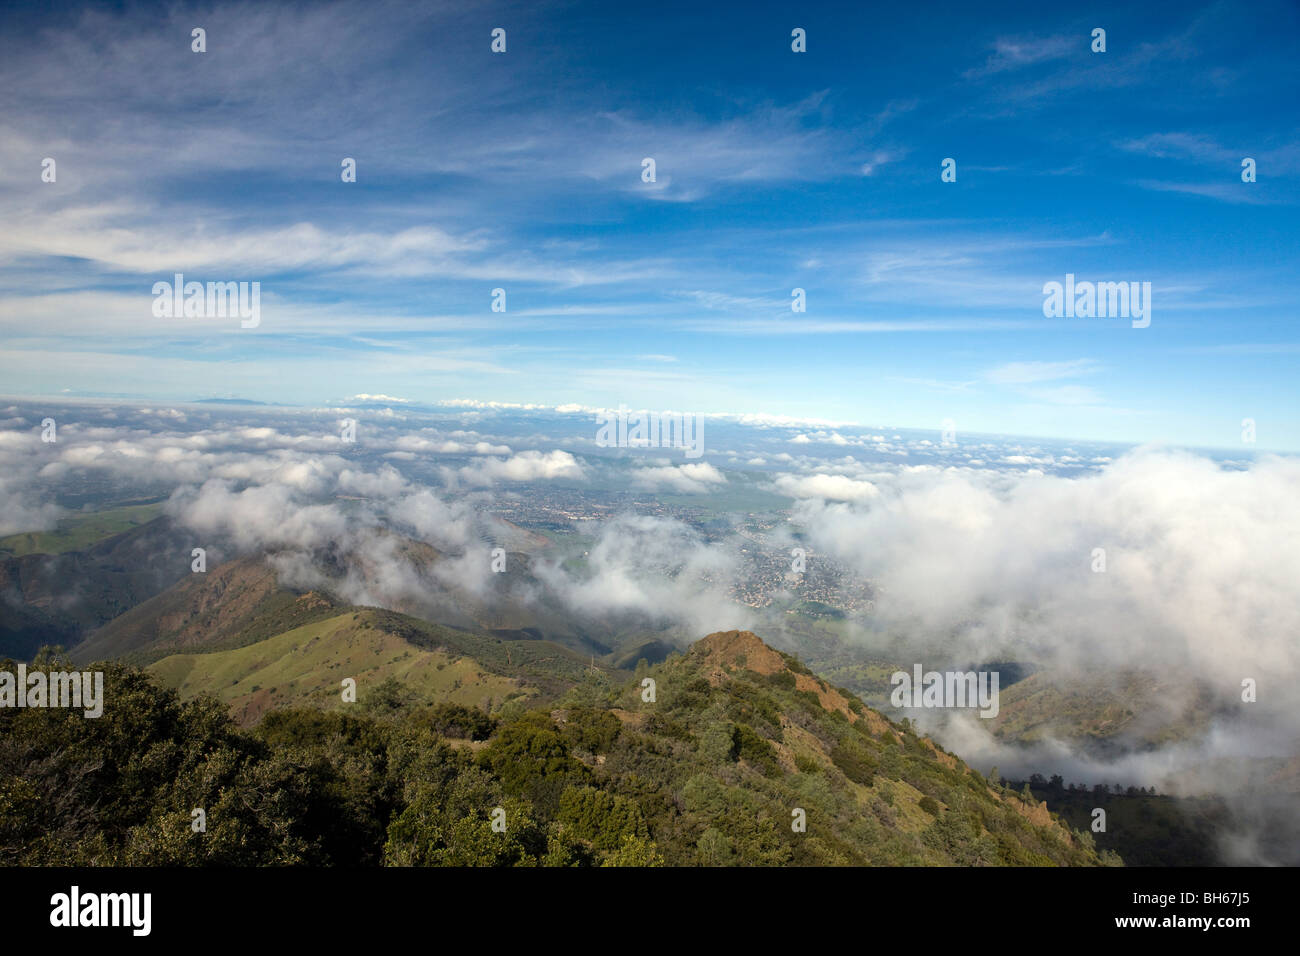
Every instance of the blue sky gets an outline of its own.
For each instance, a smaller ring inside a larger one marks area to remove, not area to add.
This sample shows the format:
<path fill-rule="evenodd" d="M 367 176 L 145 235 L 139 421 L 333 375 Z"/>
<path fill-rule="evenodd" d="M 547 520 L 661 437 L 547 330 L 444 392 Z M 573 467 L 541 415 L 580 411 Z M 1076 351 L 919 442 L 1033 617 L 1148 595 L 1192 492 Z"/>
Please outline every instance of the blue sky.
<path fill-rule="evenodd" d="M 232 397 L 314 406 L 377 392 L 420 402 L 460 399 L 787 415 L 925 429 L 952 418 L 959 431 L 1240 448 L 1242 418 L 1255 419 L 1259 449 L 1300 450 L 1295 289 L 1300 162 L 1300 11 L 1294 3 L 1095 5 L 1076 13 L 1041 4 L 998 4 L 995 12 L 912 4 L 848 10 L 789 4 L 524 4 L 366 4 L 17 6 L 0 15 L 0 392 L 27 396 Z M 1140 330 L 1121 319 L 1045 319 L 1042 285 L 1070 273 L 1082 280 L 1151 282 L 1152 325 Z M 192 280 L 261 282 L 261 325 L 216 318 L 154 318 L 151 286 L 179 271 Z M 340 182 L 342 158 L 357 159 L 358 182 Z M 192 28 L 207 30 L 207 53 L 190 51 Z M 792 28 L 807 30 L 807 53 L 790 51 Z M 490 52 L 492 28 L 507 30 L 507 52 Z M 1241 182 L 1242 158 L 1257 160 L 1258 182 Z M 1090 52 L 1092 28 L 1106 29 L 1107 52 Z M 944 157 L 957 160 L 957 182 L 939 181 Z M 792 288 L 806 289 L 807 312 L 790 311 Z M 491 312 L 491 289 L 506 289 L 507 312 Z M 57 181 L 41 182 L 42 158 L 56 159 Z M 657 182 L 642 182 L 642 158 L 655 158 Z"/>

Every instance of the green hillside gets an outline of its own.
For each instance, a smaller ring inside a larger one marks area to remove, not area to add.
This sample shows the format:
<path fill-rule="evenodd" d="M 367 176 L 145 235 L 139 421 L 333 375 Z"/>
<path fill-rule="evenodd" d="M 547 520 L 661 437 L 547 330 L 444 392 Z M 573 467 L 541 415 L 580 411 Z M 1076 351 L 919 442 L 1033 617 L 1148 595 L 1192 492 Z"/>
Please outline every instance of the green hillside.
<path fill-rule="evenodd" d="M 1072 831 L 1031 796 L 995 786 L 904 724 L 893 723 L 747 632 L 716 633 L 634 677 L 589 672 L 561 698 L 536 709 L 513 703 L 494 716 L 446 702 L 451 653 L 416 649 L 382 627 L 387 612 L 354 611 L 245 648 L 168 658 L 146 673 L 118 663 L 105 665 L 107 710 L 93 722 L 60 707 L 0 710 L 0 864 L 255 865 L 854 865 L 1094 865 L 1119 859 L 1096 854 L 1090 834 Z M 208 685 L 223 693 L 264 676 L 322 705 L 272 710 L 251 731 L 237 728 L 223 701 L 201 694 L 186 701 L 158 684 L 162 676 L 189 692 Z M 355 705 L 325 700 L 346 668 L 366 666 Z M 473 693 L 496 696 L 503 689 L 466 661 L 458 673 L 482 682 Z M 537 646 L 475 637 L 483 648 Z M 206 832 L 190 827 L 195 806 L 206 812 Z"/>
<path fill-rule="evenodd" d="M 950 753 L 863 705 L 855 696 L 816 677 L 795 658 L 773 650 L 748 631 L 713 634 L 645 674 L 656 681 L 657 703 L 642 703 L 638 683 L 601 702 L 621 723 L 605 758 L 593 768 L 594 785 L 616 794 L 639 797 L 649 830 L 667 862 L 688 865 L 1094 865 L 1100 862 L 1089 836 L 1071 832 L 1040 803 L 991 785 Z M 793 832 L 794 810 L 806 812 L 807 832 Z M 583 721 L 598 725 L 607 719 L 580 711 Z"/>
<path fill-rule="evenodd" d="M 0 554 L 18 557 L 30 554 L 44 554 L 53 555 L 82 550 L 113 535 L 147 523 L 162 513 L 162 502 L 119 507 L 92 513 L 73 515 L 59 521 L 55 530 L 47 532 L 25 532 L 0 538 Z"/>
<path fill-rule="evenodd" d="M 34 553 L 7 557 L 0 554 L 0 653 L 26 659 L 44 645 L 74 646 L 90 631 L 133 608 L 190 574 L 190 536 L 173 527 L 165 516 L 114 533 L 79 550 L 53 554 Z"/>
<path fill-rule="evenodd" d="M 125 659 L 142 667 L 171 653 L 240 647 L 334 615 L 346 608 L 319 592 L 300 593 L 279 587 L 275 572 L 262 555 L 252 555 L 225 562 L 203 574 L 190 573 L 164 591 L 126 611 L 93 632 L 70 652 L 76 660 Z"/>
<path fill-rule="evenodd" d="M 421 648 L 385 627 L 374 610 L 364 609 L 340 614 L 237 649 L 167 656 L 147 668 L 166 686 L 177 690 L 183 699 L 209 693 L 226 703 L 238 723 L 255 724 L 267 710 L 285 706 L 342 707 L 342 679 L 356 680 L 358 700 L 389 678 L 400 680 L 417 698 L 474 706 L 490 712 L 506 700 L 536 694 L 536 690 L 522 687 L 518 680 L 490 673 L 470 658 L 439 649 Z"/>
<path fill-rule="evenodd" d="M 81 662 L 116 658 L 143 667 L 171 654 L 234 649 L 340 613 L 351 606 L 325 591 L 298 592 L 281 586 L 266 554 L 249 554 L 212 566 L 204 573 L 189 573 L 188 550 L 180 574 L 163 590 L 120 610 L 111 620 L 96 619 L 94 631 L 80 633 L 72 626 L 56 633 L 50 629 L 29 644 L 34 651 L 41 643 L 70 645 L 73 658 Z M 513 645 L 541 641 L 545 654 L 521 651 L 522 660 L 553 657 L 559 645 L 570 649 L 561 653 L 561 670 L 569 677 L 578 672 L 570 665 L 579 659 L 588 667 L 593 660 L 608 672 L 626 669 L 639 659 L 662 660 L 672 647 L 639 627 L 577 622 L 565 609 L 517 601 L 504 590 L 489 601 L 470 595 L 458 595 L 433 604 L 411 595 L 392 609 L 410 617 L 440 621 L 445 639 L 452 633 L 490 634 Z M 424 575 L 442 558 L 438 551 L 421 542 L 394 536 L 394 547 Z M 103 573 L 88 551 L 67 556 L 82 561 L 94 577 Z M 511 556 L 516 575 L 526 579 L 529 572 L 527 554 Z M 493 654 L 491 649 L 475 644 L 471 652 Z M 29 616 L 40 611 L 26 606 L 18 609 Z M 25 626 L 25 633 L 36 634 L 36 628 Z M 0 562 L 0 584 L 3 580 L 4 562 Z M 513 666 L 503 653 L 503 665 Z M 9 650 L 0 642 L 0 653 Z"/>
<path fill-rule="evenodd" d="M 509 640 L 468 629 L 441 625 L 383 609 L 364 609 L 373 616 L 374 624 L 417 646 L 437 648 L 472 658 L 490 672 L 520 679 L 541 689 L 547 696 L 556 696 L 580 681 L 619 682 L 626 679 L 628 673 L 598 662 L 593 666 L 589 658 L 550 640 Z"/>
<path fill-rule="evenodd" d="M 1045 739 L 1072 740 L 1098 756 L 1135 747 L 1148 748 L 1204 737 L 1217 713 L 1209 689 L 1137 672 L 1073 675 L 1068 678 L 1043 670 L 1001 690 L 999 714 L 991 720 L 993 733 L 1005 740 L 1029 743 Z"/>

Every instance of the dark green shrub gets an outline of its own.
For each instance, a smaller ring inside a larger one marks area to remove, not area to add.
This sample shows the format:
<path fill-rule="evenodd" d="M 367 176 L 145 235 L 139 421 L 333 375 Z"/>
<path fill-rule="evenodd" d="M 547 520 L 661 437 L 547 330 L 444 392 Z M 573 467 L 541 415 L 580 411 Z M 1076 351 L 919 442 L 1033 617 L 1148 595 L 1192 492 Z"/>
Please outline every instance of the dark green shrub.
<path fill-rule="evenodd" d="M 573 749 L 585 751 L 591 753 L 607 753 L 621 730 L 623 724 L 614 714 L 586 706 L 578 705 L 569 709 L 563 728 L 563 734 Z"/>
<path fill-rule="evenodd" d="M 833 763 L 850 780 L 865 786 L 873 786 L 877 762 L 860 746 L 850 738 L 835 745 L 830 754 Z"/>
<path fill-rule="evenodd" d="M 755 766 L 766 776 L 777 776 L 780 772 L 780 767 L 774 751 L 770 743 L 759 735 L 749 726 L 742 724 L 733 725 L 731 755 L 733 760 L 744 760 Z"/>
<path fill-rule="evenodd" d="M 440 736 L 456 739 L 484 740 L 490 737 L 496 726 L 496 721 L 481 710 L 451 703 L 436 705 L 431 711 L 430 718 L 431 729 Z"/>

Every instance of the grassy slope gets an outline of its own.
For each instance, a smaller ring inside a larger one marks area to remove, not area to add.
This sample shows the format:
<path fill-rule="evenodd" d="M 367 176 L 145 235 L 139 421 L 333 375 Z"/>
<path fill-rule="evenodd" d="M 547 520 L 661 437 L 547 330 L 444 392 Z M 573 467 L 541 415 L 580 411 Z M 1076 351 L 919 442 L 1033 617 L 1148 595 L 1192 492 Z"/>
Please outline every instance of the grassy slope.
<path fill-rule="evenodd" d="M 558 693 L 591 675 L 590 658 L 554 642 L 543 640 L 506 640 L 468 630 L 439 625 L 395 612 L 368 608 L 365 613 L 372 614 L 376 625 L 392 632 L 417 646 L 444 649 L 448 652 L 471 657 L 489 672 L 522 679 L 541 688 L 548 693 Z M 626 679 L 626 672 L 598 664 L 598 672 L 608 679 Z"/>
<path fill-rule="evenodd" d="M 53 532 L 26 532 L 0 538 L 0 554 L 19 556 L 30 554 L 59 554 L 84 549 L 113 535 L 144 524 L 161 514 L 163 504 L 159 503 L 125 506 L 94 513 L 73 515 L 60 521 Z"/>
<path fill-rule="evenodd" d="M 266 710 L 286 705 L 307 705 L 331 708 L 342 705 L 341 681 L 349 676 L 357 681 L 358 700 L 364 700 L 367 690 L 387 678 L 397 678 L 423 697 L 492 709 L 509 697 L 535 693 L 515 679 L 491 673 L 469 658 L 441 649 L 419 647 L 383 626 L 382 612 L 367 609 L 347 612 L 237 649 L 207 653 L 171 655 L 147 668 L 160 680 L 186 697 L 209 692 L 229 704 L 236 719 L 245 724 L 256 722 Z"/>
<path fill-rule="evenodd" d="M 18 556 L 0 555 L 0 595 L 4 596 L 0 613 L 0 652 L 28 659 L 42 644 L 74 645 L 89 632 L 161 592 L 189 573 L 189 536 L 177 531 L 164 515 L 99 540 L 81 550 L 52 555 L 35 553 Z"/>
<path fill-rule="evenodd" d="M 259 555 L 228 561 L 204 574 L 188 574 L 174 586 L 123 613 L 88 636 L 86 640 L 71 651 L 75 659 L 85 661 L 113 658 L 144 666 L 170 654 L 214 649 L 225 650 L 243 646 L 340 613 L 344 609 L 316 591 L 303 594 L 279 588 L 274 571 Z"/>
<path fill-rule="evenodd" d="M 1165 687 L 1156 678 L 1135 672 L 1073 677 L 1067 684 L 1049 672 L 1039 672 L 1001 691 L 999 715 L 991 721 L 994 734 L 1003 739 L 1027 743 L 1049 738 L 1066 739 L 1085 745 L 1098 753 L 1125 749 L 1134 745 L 1153 747 L 1195 738 L 1207 732 L 1214 715 L 1213 700 L 1203 688 Z"/>

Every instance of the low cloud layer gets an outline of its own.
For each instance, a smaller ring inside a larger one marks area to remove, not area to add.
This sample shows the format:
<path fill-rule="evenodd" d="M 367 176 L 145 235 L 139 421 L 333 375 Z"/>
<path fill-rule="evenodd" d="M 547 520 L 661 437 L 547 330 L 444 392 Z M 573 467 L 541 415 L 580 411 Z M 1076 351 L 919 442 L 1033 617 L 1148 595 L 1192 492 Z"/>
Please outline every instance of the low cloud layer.
<path fill-rule="evenodd" d="M 902 472 L 860 504 L 811 499 L 796 506 L 795 521 L 806 526 L 814 546 L 845 561 L 876 584 L 875 624 L 921 636 L 945 636 L 953 653 L 986 659 L 1017 652 L 1067 668 L 1136 667 L 1187 672 L 1228 693 L 1246 676 L 1269 681 L 1272 694 L 1289 694 L 1298 669 L 1294 635 L 1300 631 L 1300 606 L 1294 586 L 1300 578 L 1300 460 L 1266 457 L 1249 469 L 1227 469 L 1191 453 L 1143 448 L 1119 459 L 1100 472 L 1079 478 L 992 475 L 965 469 L 919 469 Z"/>

